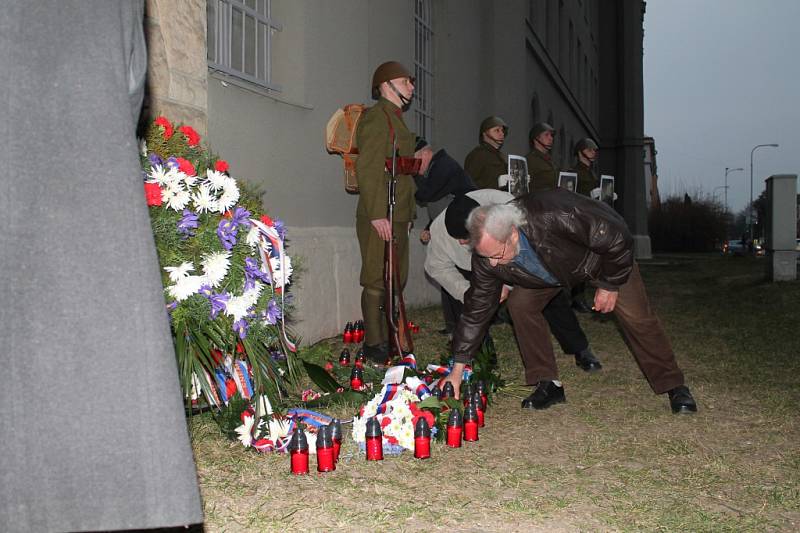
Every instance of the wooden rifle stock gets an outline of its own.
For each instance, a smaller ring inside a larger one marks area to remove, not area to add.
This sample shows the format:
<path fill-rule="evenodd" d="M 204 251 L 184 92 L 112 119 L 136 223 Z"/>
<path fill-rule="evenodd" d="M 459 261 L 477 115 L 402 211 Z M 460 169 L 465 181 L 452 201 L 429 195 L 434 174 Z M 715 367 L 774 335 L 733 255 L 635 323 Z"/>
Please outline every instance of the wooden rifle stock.
<path fill-rule="evenodd" d="M 387 216 L 390 226 L 390 240 L 385 244 L 384 263 L 384 278 L 385 300 L 384 310 L 390 339 L 390 356 L 398 356 L 402 358 L 404 352 L 414 352 L 414 347 L 408 325 L 401 283 L 399 279 L 399 272 L 397 254 L 397 245 L 394 233 L 393 221 L 396 190 L 396 164 L 397 152 L 396 141 L 393 141 L 393 150 L 391 174 L 388 189 L 388 211 Z"/>

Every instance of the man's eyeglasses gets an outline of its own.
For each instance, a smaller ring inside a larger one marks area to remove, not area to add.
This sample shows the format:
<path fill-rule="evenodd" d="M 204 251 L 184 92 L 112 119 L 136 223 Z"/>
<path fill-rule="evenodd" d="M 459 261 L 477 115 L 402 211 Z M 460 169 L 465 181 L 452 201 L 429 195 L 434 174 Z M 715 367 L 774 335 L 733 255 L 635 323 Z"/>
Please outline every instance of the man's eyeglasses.
<path fill-rule="evenodd" d="M 505 253 L 507 245 L 507 241 L 508 240 L 504 241 L 502 250 L 500 254 L 496 254 L 491 256 L 481 256 L 486 259 L 491 260 L 500 260 L 504 258 Z"/>

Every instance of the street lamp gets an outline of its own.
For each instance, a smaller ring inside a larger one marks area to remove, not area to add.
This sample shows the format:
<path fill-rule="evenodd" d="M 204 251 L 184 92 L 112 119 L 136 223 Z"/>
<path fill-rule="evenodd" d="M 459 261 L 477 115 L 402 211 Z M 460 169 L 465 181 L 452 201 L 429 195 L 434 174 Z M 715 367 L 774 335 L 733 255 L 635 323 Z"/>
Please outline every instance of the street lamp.
<path fill-rule="evenodd" d="M 755 150 L 761 147 L 778 147 L 778 144 L 770 143 L 772 144 L 761 144 L 754 146 L 751 151 L 750 160 L 750 202 L 748 206 L 748 230 L 751 243 L 753 239 L 753 222 L 752 218 L 753 202 L 753 154 Z"/>
<path fill-rule="evenodd" d="M 727 214 L 728 208 L 728 186 L 727 177 L 729 173 L 737 171 L 744 171 L 744 169 L 740 167 L 731 169 L 727 167 L 725 169 L 725 211 Z"/>

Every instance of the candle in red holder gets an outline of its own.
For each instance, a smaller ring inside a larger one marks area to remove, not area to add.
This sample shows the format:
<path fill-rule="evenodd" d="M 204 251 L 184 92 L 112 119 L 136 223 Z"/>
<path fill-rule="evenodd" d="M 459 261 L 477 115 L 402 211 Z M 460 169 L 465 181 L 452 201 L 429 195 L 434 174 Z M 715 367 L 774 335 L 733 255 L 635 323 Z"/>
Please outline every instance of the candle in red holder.
<path fill-rule="evenodd" d="M 451 398 L 455 398 L 455 392 L 452 383 L 448 381 L 444 385 L 442 389 L 441 399 Z"/>
<path fill-rule="evenodd" d="M 343 332 L 343 342 L 347 344 L 353 342 L 353 327 L 351 322 L 347 322 Z"/>
<path fill-rule="evenodd" d="M 461 389 L 461 397 L 465 406 L 470 402 L 472 396 L 473 390 L 473 385 L 468 382 L 463 382 Z"/>
<path fill-rule="evenodd" d="M 477 413 L 478 419 L 478 423 L 479 427 L 485 427 L 485 414 L 483 410 L 483 404 L 482 399 L 478 391 L 474 391 L 471 398 L 471 404 L 475 409 Z"/>
<path fill-rule="evenodd" d="M 363 320 L 358 320 L 355 325 L 354 330 L 354 342 L 359 343 L 363 341 L 365 333 L 364 324 Z"/>
<path fill-rule="evenodd" d="M 329 429 L 330 429 L 334 452 L 334 461 L 338 461 L 342 440 L 343 435 L 342 431 L 342 427 L 338 418 L 334 418 L 329 425 Z"/>
<path fill-rule="evenodd" d="M 431 454 L 430 452 L 431 432 L 427 419 L 423 416 L 420 416 L 415 425 L 415 432 L 414 430 L 415 442 L 414 457 L 420 459 L 430 458 Z"/>
<path fill-rule="evenodd" d="M 309 455 L 308 444 L 303 428 L 297 427 L 292 435 L 289 446 L 290 462 L 290 470 L 292 474 L 297 475 L 309 474 Z"/>
<path fill-rule="evenodd" d="M 331 428 L 325 425 L 319 426 L 316 442 L 316 446 L 318 466 L 318 472 L 327 472 L 335 470 L 334 447 L 331 435 Z"/>
<path fill-rule="evenodd" d="M 348 349 L 344 348 L 340 354 L 339 359 L 339 364 L 342 366 L 349 366 L 350 362 L 350 353 Z"/>
<path fill-rule="evenodd" d="M 483 380 L 479 380 L 476 384 L 475 390 L 480 394 L 482 405 L 482 410 L 485 412 L 488 406 L 488 399 L 485 382 Z"/>
<path fill-rule="evenodd" d="M 359 349 L 355 358 L 355 362 L 354 364 L 360 368 L 363 368 L 365 363 L 366 363 L 366 357 L 363 348 L 364 347 L 360 348 Z"/>
<path fill-rule="evenodd" d="M 437 399 L 441 399 L 442 397 L 442 390 L 437 386 L 436 386 L 431 389 L 431 394 L 437 398 Z"/>
<path fill-rule="evenodd" d="M 464 440 L 470 442 L 479 441 L 478 430 L 479 425 L 478 420 L 478 416 L 474 406 L 470 403 L 464 410 L 463 422 Z"/>
<path fill-rule="evenodd" d="M 448 418 L 447 427 L 446 443 L 448 447 L 455 448 L 461 447 L 462 441 L 462 432 L 463 426 L 461 413 L 459 409 L 452 409 Z"/>
<path fill-rule="evenodd" d="M 356 391 L 361 390 L 364 384 L 363 379 L 363 369 L 357 366 L 354 366 L 351 372 L 350 383 L 351 389 Z"/>
<path fill-rule="evenodd" d="M 365 439 L 366 459 L 372 461 L 383 460 L 382 437 L 382 432 L 379 421 L 375 417 L 368 419 L 366 426 Z"/>

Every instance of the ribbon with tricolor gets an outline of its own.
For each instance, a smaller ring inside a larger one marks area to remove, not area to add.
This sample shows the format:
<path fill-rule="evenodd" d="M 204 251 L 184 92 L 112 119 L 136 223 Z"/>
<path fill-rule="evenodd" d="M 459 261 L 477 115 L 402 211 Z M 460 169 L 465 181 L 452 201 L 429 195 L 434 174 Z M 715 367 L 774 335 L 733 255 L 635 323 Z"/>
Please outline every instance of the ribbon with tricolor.
<path fill-rule="evenodd" d="M 274 290 L 275 284 L 274 273 L 267 252 L 267 246 L 264 239 L 268 239 L 274 251 L 277 250 L 280 266 L 281 281 L 282 281 L 280 293 L 281 297 L 281 309 L 284 309 L 286 285 L 287 284 L 285 255 L 283 243 L 277 230 L 273 226 L 269 226 L 256 219 L 250 219 L 251 223 L 259 230 L 259 250 L 262 262 L 269 270 Z M 285 313 L 282 312 L 280 322 L 281 333 L 288 349 L 293 352 L 297 350 L 296 345 L 287 337 L 285 326 Z"/>

